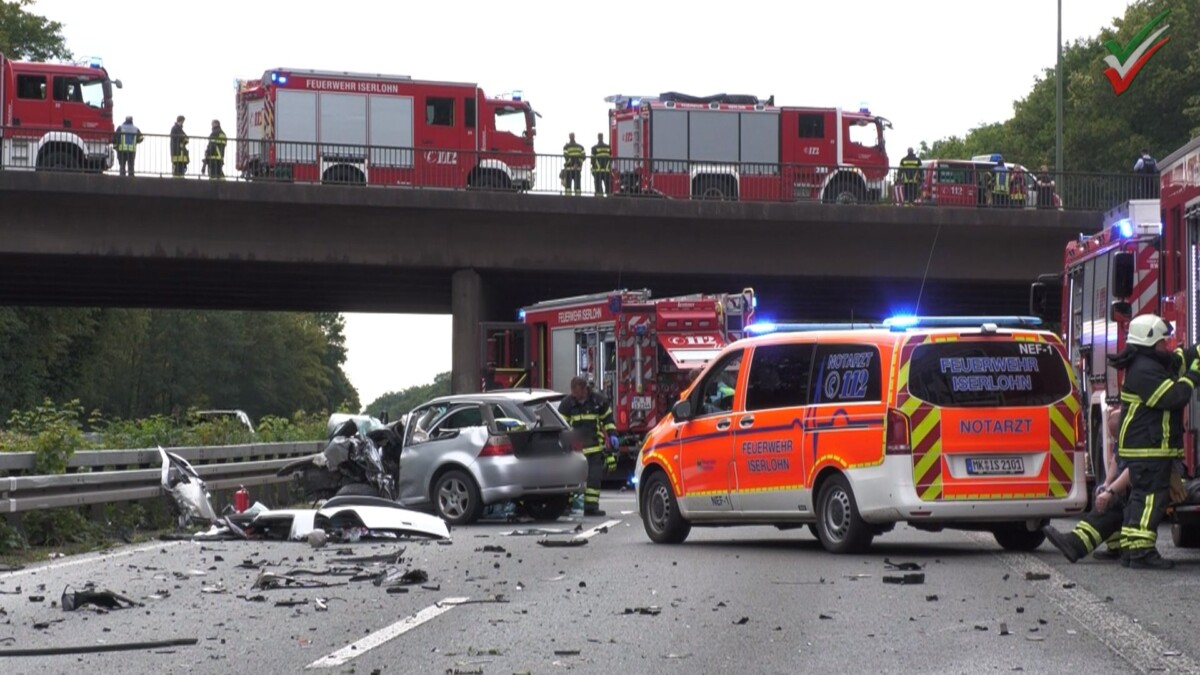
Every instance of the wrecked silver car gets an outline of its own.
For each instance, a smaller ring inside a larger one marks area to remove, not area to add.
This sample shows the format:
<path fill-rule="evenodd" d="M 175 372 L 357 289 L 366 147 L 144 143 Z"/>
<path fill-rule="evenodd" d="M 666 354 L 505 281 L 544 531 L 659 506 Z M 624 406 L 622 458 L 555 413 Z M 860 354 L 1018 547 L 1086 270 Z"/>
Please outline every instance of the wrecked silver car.
<path fill-rule="evenodd" d="M 306 499 L 313 501 L 339 496 L 373 496 L 389 499 L 396 499 L 395 477 L 398 472 L 401 437 L 393 430 L 360 416 L 337 414 L 330 418 L 330 438 L 323 452 L 290 463 L 278 471 L 279 476 L 296 475 L 303 488 Z"/>

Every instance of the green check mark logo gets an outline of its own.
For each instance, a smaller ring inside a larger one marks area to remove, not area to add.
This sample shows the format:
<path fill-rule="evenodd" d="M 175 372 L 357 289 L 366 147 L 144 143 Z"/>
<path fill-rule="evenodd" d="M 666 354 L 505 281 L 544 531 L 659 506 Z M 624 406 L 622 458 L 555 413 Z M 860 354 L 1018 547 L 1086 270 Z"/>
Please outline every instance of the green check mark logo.
<path fill-rule="evenodd" d="M 1171 37 L 1158 38 L 1170 27 L 1164 24 L 1161 28 L 1155 28 L 1165 20 L 1171 10 L 1166 10 L 1156 16 L 1135 35 L 1124 47 L 1115 38 L 1105 41 L 1104 46 L 1110 54 L 1103 58 L 1108 67 L 1104 72 L 1117 95 L 1123 94 L 1144 65 Z"/>

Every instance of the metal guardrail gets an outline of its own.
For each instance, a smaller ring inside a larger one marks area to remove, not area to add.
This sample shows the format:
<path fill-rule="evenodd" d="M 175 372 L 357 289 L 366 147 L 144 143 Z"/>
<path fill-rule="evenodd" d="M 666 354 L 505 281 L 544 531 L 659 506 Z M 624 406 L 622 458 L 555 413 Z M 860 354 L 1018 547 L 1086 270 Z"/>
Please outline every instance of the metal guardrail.
<path fill-rule="evenodd" d="M 593 172 L 589 157 L 578 170 L 568 169 L 563 155 L 430 147 L 391 147 L 273 141 L 228 137 L 220 167 L 206 160 L 207 136 L 191 137 L 187 163 L 174 163 L 170 136 L 146 133 L 132 161 L 135 179 L 158 178 L 352 185 L 413 189 L 494 190 L 535 194 L 786 202 L 865 203 L 899 206 L 906 201 L 898 167 L 859 168 L 824 164 L 724 162 L 651 158 L 613 158 L 608 171 Z M 1009 194 L 998 197 L 990 185 L 991 165 L 963 160 L 925 160 L 922 176 L 931 181 L 914 195 L 914 205 L 992 208 L 1032 208 L 1104 211 L 1131 198 L 1157 197 L 1158 177 L 1128 173 L 1066 173 L 1047 175 L 1027 167 Z M 41 130 L 25 127 L 0 128 L 9 139 L 25 134 L 25 150 L 0 156 L 0 168 L 97 173 L 120 176 L 117 154 L 104 134 L 87 141 L 87 151 L 68 148 L 49 149 L 39 141 Z"/>
<path fill-rule="evenodd" d="M 79 452 L 71 458 L 71 467 L 77 472 L 60 475 L 12 475 L 0 478 L 0 514 L 10 514 L 37 510 L 156 498 L 161 495 L 161 457 L 157 449 Z M 320 452 L 324 445 L 322 441 L 208 447 L 170 448 L 171 452 L 181 455 L 189 461 L 213 491 L 289 481 L 288 477 L 276 477 L 275 472 L 297 458 Z M 9 473 L 31 473 L 33 469 L 33 453 L 0 453 L 0 469 Z"/>

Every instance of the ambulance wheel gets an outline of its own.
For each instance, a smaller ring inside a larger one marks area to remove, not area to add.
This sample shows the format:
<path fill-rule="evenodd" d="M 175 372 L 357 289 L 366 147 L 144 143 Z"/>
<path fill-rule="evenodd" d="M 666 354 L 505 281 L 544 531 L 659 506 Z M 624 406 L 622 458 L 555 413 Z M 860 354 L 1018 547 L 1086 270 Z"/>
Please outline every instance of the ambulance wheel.
<path fill-rule="evenodd" d="M 1009 551 L 1030 552 L 1040 547 L 1047 537 L 1041 529 L 1030 531 L 1022 521 L 1018 523 L 1009 523 L 996 526 L 992 531 L 997 543 L 1004 549 Z"/>
<path fill-rule="evenodd" d="M 861 517 L 858 511 L 853 492 L 846 478 L 840 473 L 828 479 L 821 489 L 818 501 L 818 536 L 823 546 L 827 551 L 838 554 L 864 552 L 870 547 L 874 534 L 870 527 Z"/>
<path fill-rule="evenodd" d="M 690 533 L 691 526 L 681 515 L 678 503 L 666 475 L 660 471 L 653 474 L 645 484 L 644 493 L 644 505 L 641 510 L 645 530 L 650 539 L 657 543 L 667 543 L 671 544 L 682 543 Z"/>
<path fill-rule="evenodd" d="M 1177 523 L 1172 525 L 1172 540 L 1175 546 L 1181 548 L 1200 548 L 1200 526 L 1189 524 L 1179 524 Z"/>

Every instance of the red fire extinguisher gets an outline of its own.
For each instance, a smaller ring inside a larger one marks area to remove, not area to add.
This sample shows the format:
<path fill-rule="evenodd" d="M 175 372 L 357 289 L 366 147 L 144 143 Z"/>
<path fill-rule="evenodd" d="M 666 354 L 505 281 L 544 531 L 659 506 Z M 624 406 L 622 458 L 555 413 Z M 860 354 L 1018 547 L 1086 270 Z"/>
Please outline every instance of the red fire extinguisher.
<path fill-rule="evenodd" d="M 234 507 L 236 512 L 241 513 L 247 511 L 250 505 L 250 497 L 248 492 L 244 486 L 239 486 L 239 490 L 234 494 Z"/>

